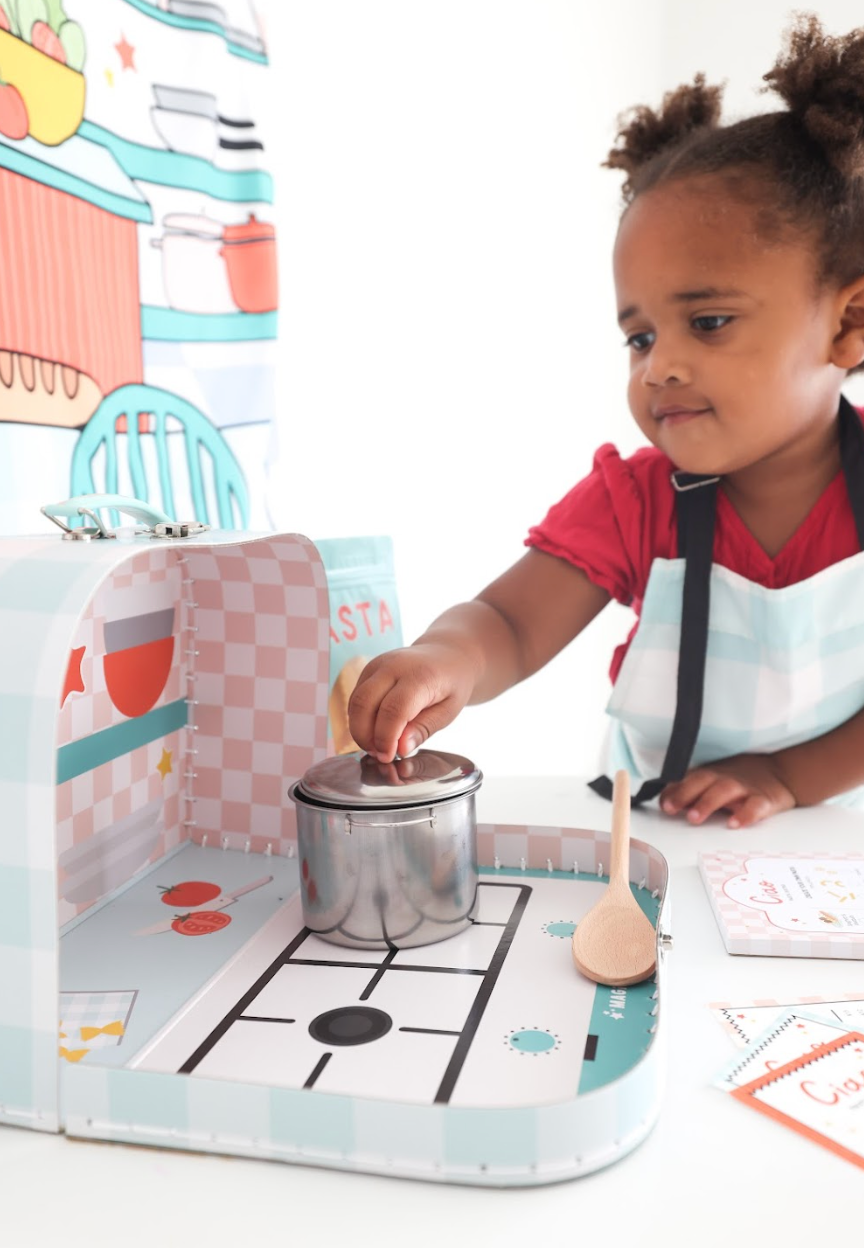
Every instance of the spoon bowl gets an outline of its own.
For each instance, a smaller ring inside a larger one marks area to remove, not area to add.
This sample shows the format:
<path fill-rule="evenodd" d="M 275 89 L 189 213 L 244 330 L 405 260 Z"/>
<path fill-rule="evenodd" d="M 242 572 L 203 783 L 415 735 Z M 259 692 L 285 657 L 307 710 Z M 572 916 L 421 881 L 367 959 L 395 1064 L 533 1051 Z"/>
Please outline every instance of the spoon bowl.
<path fill-rule="evenodd" d="M 653 975 L 656 967 L 656 931 L 631 891 L 629 879 L 629 855 L 630 789 L 628 772 L 620 769 L 614 778 L 609 883 L 605 892 L 578 924 L 572 938 L 572 956 L 577 969 L 586 977 L 595 982 L 615 987 L 639 983 Z"/>

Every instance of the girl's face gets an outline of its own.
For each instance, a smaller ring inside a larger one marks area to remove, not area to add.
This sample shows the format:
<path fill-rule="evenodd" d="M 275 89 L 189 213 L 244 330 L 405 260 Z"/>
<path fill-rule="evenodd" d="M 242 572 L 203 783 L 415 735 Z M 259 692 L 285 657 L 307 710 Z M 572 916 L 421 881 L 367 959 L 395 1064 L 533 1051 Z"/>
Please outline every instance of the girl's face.
<path fill-rule="evenodd" d="M 832 363 L 832 343 L 837 333 L 837 290 L 817 288 L 815 255 L 808 236 L 789 235 L 769 243 L 756 227 L 757 209 L 729 196 L 718 178 L 694 177 L 646 191 L 631 204 L 621 221 L 614 252 L 614 271 L 620 323 L 625 334 L 630 364 L 629 405 L 640 428 L 678 467 L 690 472 L 729 474 L 825 433 L 836 415 L 840 385 L 846 372 Z"/>

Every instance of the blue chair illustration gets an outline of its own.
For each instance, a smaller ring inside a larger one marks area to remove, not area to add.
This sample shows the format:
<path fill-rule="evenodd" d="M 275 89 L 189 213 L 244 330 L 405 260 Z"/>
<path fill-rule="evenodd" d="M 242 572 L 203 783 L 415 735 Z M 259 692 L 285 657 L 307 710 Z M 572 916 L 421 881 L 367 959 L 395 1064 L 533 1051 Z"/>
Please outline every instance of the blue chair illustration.
<path fill-rule="evenodd" d="M 105 397 L 83 430 L 73 452 L 71 470 L 71 494 L 122 493 L 118 449 L 126 442 L 126 475 L 136 498 L 160 505 L 172 518 L 196 520 L 227 529 L 245 528 L 248 523 L 248 493 L 241 467 L 220 431 L 194 405 L 167 391 L 143 384 L 129 384 L 117 388 Z M 194 509 L 194 516 L 176 514 L 175 489 L 169 443 L 183 437 L 189 496 Z M 152 499 L 143 450 L 144 439 L 153 439 L 160 497 Z M 124 416 L 126 428 L 118 433 L 118 421 Z M 149 428 L 141 429 L 143 417 L 150 417 Z M 169 421 L 180 427 L 170 428 Z"/>

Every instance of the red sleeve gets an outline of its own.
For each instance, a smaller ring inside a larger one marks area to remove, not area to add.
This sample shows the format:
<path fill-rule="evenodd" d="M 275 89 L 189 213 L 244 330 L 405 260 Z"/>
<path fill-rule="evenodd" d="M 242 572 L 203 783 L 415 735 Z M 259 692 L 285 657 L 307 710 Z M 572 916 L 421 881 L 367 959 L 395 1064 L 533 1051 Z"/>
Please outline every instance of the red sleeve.
<path fill-rule="evenodd" d="M 542 523 L 531 528 L 525 544 L 564 559 L 584 571 L 590 579 L 624 605 L 641 604 L 653 557 L 674 558 L 677 546 L 674 495 L 669 477 L 673 467 L 670 461 L 654 448 L 644 448 L 624 460 L 615 447 L 608 443 L 596 451 L 592 471 L 551 508 Z"/>

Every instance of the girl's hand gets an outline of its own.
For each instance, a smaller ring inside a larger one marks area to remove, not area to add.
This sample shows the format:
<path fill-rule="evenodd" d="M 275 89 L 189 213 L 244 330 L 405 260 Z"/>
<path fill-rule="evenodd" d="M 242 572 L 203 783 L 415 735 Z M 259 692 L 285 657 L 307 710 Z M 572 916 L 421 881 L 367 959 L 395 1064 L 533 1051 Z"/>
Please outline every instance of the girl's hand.
<path fill-rule="evenodd" d="M 797 803 L 770 754 L 741 754 L 693 769 L 680 781 L 667 785 L 660 795 L 660 809 L 672 816 L 686 811 L 687 822 L 700 825 L 712 814 L 721 809 L 730 811 L 726 827 L 737 828 L 750 826 L 774 814 L 793 808 Z"/>
<path fill-rule="evenodd" d="M 435 732 L 448 725 L 466 705 L 474 689 L 476 670 L 466 651 L 456 646 L 430 642 L 388 652 L 371 660 L 363 670 L 349 701 L 348 711 L 350 735 L 360 747 L 384 763 L 390 762 L 397 753 L 404 757 L 418 748 Z"/>

